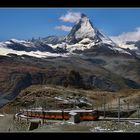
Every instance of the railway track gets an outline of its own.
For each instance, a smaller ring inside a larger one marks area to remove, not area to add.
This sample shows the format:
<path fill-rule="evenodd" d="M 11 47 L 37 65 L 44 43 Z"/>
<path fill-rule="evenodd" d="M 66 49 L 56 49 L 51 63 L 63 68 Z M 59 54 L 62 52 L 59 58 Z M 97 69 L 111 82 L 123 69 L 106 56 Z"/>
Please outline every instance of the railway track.
<path fill-rule="evenodd" d="M 120 119 L 116 118 L 112 118 L 111 117 L 107 118 L 99 118 L 99 121 L 135 121 L 140 123 L 140 118 L 118 118 Z"/>

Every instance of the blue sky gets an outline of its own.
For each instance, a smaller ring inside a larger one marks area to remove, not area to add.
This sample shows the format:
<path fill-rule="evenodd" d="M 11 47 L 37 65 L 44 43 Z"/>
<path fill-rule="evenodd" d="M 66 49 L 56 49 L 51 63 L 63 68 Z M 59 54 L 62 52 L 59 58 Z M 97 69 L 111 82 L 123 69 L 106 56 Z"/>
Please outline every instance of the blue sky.
<path fill-rule="evenodd" d="M 60 17 L 65 17 L 69 12 L 74 13 L 83 13 L 87 15 L 90 19 L 95 27 L 96 27 L 101 31 L 107 35 L 110 36 L 117 36 L 124 32 L 133 32 L 136 28 L 140 27 L 140 8 L 0 8 L 0 41 L 9 39 L 13 38 L 22 39 L 30 39 L 33 37 L 37 38 L 38 37 L 45 37 L 49 35 L 64 35 L 68 34 L 68 31 L 64 31 L 59 28 L 62 25 L 70 27 L 74 25 L 76 23 L 74 22 L 65 22 L 64 20 L 60 20 Z"/>

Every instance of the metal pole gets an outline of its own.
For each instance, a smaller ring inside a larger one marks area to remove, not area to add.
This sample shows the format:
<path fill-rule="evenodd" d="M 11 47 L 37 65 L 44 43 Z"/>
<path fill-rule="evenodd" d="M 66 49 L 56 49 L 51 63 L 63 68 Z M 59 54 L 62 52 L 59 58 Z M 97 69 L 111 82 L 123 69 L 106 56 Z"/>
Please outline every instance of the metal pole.
<path fill-rule="evenodd" d="M 104 109 L 104 119 L 105 117 L 105 95 L 103 95 L 103 99 Z"/>
<path fill-rule="evenodd" d="M 127 107 L 128 105 L 127 110 L 129 110 L 129 101 L 127 104 Z"/>
<path fill-rule="evenodd" d="M 120 122 L 120 97 L 118 97 L 118 122 Z"/>
<path fill-rule="evenodd" d="M 138 112 L 138 119 L 140 116 L 140 95 L 139 97 L 139 101 Z"/>
<path fill-rule="evenodd" d="M 110 104 L 111 106 L 110 108 L 112 109 L 112 100 Z"/>
<path fill-rule="evenodd" d="M 62 120 L 64 120 L 64 109 L 62 107 Z"/>
<path fill-rule="evenodd" d="M 44 125 L 45 118 L 45 114 L 43 106 L 42 108 L 42 122 Z"/>
<path fill-rule="evenodd" d="M 27 124 L 28 122 L 28 109 L 26 109 L 27 113 Z"/>
<path fill-rule="evenodd" d="M 57 108 L 57 99 L 55 99 L 55 100 L 56 110 Z"/>
<path fill-rule="evenodd" d="M 98 110 L 98 103 L 99 102 L 95 101 L 95 105 L 94 106 L 96 105 L 96 110 Z"/>
<path fill-rule="evenodd" d="M 93 102 L 92 104 L 92 111 L 93 109 Z"/>
<path fill-rule="evenodd" d="M 74 105 L 74 110 L 76 107 L 76 96 L 75 98 Z"/>

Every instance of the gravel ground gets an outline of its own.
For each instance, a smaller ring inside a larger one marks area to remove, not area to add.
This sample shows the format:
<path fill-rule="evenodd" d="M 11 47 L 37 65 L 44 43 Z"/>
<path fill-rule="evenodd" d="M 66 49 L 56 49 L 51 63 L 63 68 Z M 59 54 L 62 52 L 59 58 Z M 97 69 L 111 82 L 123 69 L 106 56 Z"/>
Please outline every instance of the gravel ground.
<path fill-rule="evenodd" d="M 136 125 L 128 122 L 120 122 L 120 123 L 113 121 L 92 121 L 92 122 L 87 121 L 85 122 L 81 122 L 77 124 L 71 124 L 67 122 L 61 122 L 60 124 L 60 122 L 52 124 L 43 124 L 45 125 L 40 127 L 40 128 L 33 130 L 33 132 L 140 132 L 140 125 Z"/>
<path fill-rule="evenodd" d="M 120 122 L 120 123 L 113 121 L 86 121 L 75 124 L 71 123 L 68 123 L 68 121 L 55 121 L 47 120 L 47 123 L 34 130 L 28 132 L 94 132 L 92 133 L 97 132 L 140 132 L 140 124 L 135 124 L 128 122 Z M 22 121 L 18 122 L 20 121 L 13 120 L 13 115 L 11 114 L 4 114 L 4 116 L 0 116 L 0 132 L 27 132 L 28 126 L 28 125 L 26 122 Z"/>
<path fill-rule="evenodd" d="M 13 116 L 15 115 L 11 114 L 4 114 L 4 116 L 0 117 L 0 132 L 12 132 L 23 131 L 27 131 L 28 126 L 29 125 L 25 123 L 27 122 L 20 122 L 13 119 Z"/>

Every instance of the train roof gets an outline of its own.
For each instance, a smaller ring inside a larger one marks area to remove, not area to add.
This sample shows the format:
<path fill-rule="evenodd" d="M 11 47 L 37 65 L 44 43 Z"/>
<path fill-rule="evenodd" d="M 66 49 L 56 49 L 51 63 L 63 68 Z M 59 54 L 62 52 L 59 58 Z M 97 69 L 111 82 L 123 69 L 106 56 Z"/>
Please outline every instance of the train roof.
<path fill-rule="evenodd" d="M 96 110 L 90 110 L 82 109 L 68 110 L 43 110 L 39 108 L 34 108 L 32 109 L 23 109 L 23 111 L 27 111 L 38 112 L 43 112 L 41 111 L 46 112 L 56 112 L 56 113 L 64 111 L 62 112 L 92 112 Z"/>

